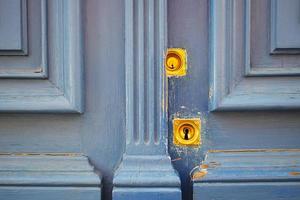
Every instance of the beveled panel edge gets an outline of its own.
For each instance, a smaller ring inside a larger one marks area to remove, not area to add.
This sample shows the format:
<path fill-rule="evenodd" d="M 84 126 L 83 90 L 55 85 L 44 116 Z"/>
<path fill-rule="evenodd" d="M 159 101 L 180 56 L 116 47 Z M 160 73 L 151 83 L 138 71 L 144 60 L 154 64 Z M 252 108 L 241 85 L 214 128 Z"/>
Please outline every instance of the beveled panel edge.
<path fill-rule="evenodd" d="M 65 45 L 63 51 L 66 52 L 59 62 L 59 66 L 52 66 L 58 69 L 52 74 L 56 77 L 56 81 L 50 80 L 43 80 L 49 82 L 53 88 L 47 95 L 43 94 L 39 95 L 37 91 L 37 95 L 25 94 L 24 96 L 24 90 L 22 87 L 18 88 L 14 88 L 13 93 L 10 94 L 10 90 L 6 90 L 4 95 L 0 97 L 0 112 L 8 113 L 83 113 L 84 96 L 83 93 L 84 82 L 83 77 L 83 44 L 82 13 L 82 0 L 65 0 L 62 5 L 63 5 L 65 11 L 63 14 L 64 20 L 69 20 L 64 23 L 64 29 L 63 34 L 57 39 Z M 42 91 L 47 88 L 39 87 L 35 89 L 38 91 Z M 60 1 L 51 1 L 52 4 L 59 5 Z"/>
<path fill-rule="evenodd" d="M 280 54 L 289 55 L 300 54 L 300 48 L 279 48 L 277 44 L 276 26 L 277 14 L 277 10 L 276 12 L 277 6 L 277 0 L 273 0 L 271 1 L 270 2 L 270 10 L 271 8 L 270 17 L 270 53 L 273 54 Z"/>
<path fill-rule="evenodd" d="M 48 76 L 48 71 L 47 56 L 48 52 L 47 39 L 47 4 L 47 0 L 41 0 L 41 45 L 42 55 L 41 62 L 40 66 L 35 68 L 31 70 L 17 70 L 19 69 L 6 70 L 0 71 L 0 78 L 6 78 L 39 79 L 46 79 Z M 21 51 L 6 51 L 2 55 L 0 50 L 0 56 L 4 56 L 6 55 L 13 56 L 17 55 L 22 56 L 27 56 L 28 54 L 28 17 L 27 0 L 22 0 L 22 35 L 23 33 L 22 40 L 22 46 L 25 48 Z"/>
<path fill-rule="evenodd" d="M 21 6 L 20 11 L 21 13 L 20 17 L 21 17 L 20 23 L 21 22 L 21 43 L 21 49 L 10 50 L 6 50 L 0 49 L 0 56 L 7 55 L 27 55 L 28 53 L 28 42 L 27 33 L 28 35 L 27 28 L 27 19 L 28 21 L 27 14 L 27 0 L 20 0 Z"/>
<path fill-rule="evenodd" d="M 289 66 L 285 67 L 269 67 L 265 66 L 255 67 L 251 66 L 251 9 L 251 0 L 244 0 L 245 4 L 245 18 L 244 16 L 245 22 L 245 59 L 245 76 L 253 77 L 258 76 L 296 76 L 300 75 L 300 65 L 296 67 Z M 285 49 L 277 48 L 276 43 L 276 0 L 270 2 L 271 6 L 270 19 L 270 26 L 269 31 L 270 39 L 270 54 L 282 54 L 287 55 L 292 54 L 296 54 L 300 53 L 300 49 Z"/>
<path fill-rule="evenodd" d="M 88 157 L 80 154 L 70 153 L 25 153 L 0 153 L 0 186 L 51 186 L 83 186 L 96 187 L 100 188 L 102 176 L 100 172 L 96 171 L 89 161 Z"/>
<path fill-rule="evenodd" d="M 300 109 L 300 93 L 296 90 L 292 91 L 289 88 L 289 84 L 285 84 L 285 82 L 280 82 L 280 77 L 274 77 L 275 82 L 273 81 L 268 81 L 263 85 L 255 85 L 261 87 L 260 95 L 254 90 L 247 90 L 247 88 L 255 87 L 247 80 L 256 80 L 251 78 L 263 79 L 267 77 L 246 77 L 244 73 L 238 76 L 240 77 L 234 77 L 238 67 L 245 67 L 243 66 L 235 66 L 233 51 L 231 50 L 233 29 L 232 22 L 233 19 L 232 14 L 236 1 L 228 0 L 212 0 L 210 8 L 211 9 L 210 24 L 210 73 L 209 106 L 209 111 L 233 111 L 246 110 L 250 111 L 261 110 L 281 110 Z M 276 89 L 276 84 L 281 85 L 281 90 Z M 244 0 L 248 5 L 250 4 L 250 0 Z M 247 60 L 243 63 L 249 63 L 249 59 Z M 235 81 L 241 79 L 243 80 L 235 83 Z M 285 92 L 290 90 L 290 95 Z M 237 93 L 236 90 L 239 86 L 239 90 Z M 270 90 L 273 94 L 268 94 Z M 300 85 L 300 81 L 296 84 Z M 283 74 L 276 74 L 281 76 Z M 249 49 L 249 44 L 247 45 Z M 247 48 L 245 52 L 247 53 Z"/>

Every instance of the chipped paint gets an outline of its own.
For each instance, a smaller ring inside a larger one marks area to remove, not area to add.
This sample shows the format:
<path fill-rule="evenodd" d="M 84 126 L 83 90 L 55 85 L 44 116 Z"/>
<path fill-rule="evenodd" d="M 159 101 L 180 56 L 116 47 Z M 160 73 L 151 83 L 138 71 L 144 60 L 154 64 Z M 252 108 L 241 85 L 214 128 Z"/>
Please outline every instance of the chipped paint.
<path fill-rule="evenodd" d="M 39 73 L 43 72 L 43 68 L 41 66 L 39 69 L 38 67 L 35 71 L 34 69 L 34 73 Z"/>
<path fill-rule="evenodd" d="M 203 170 L 198 171 L 194 173 L 193 172 L 192 179 L 193 180 L 197 179 L 198 180 L 204 177 L 208 172 L 206 169 L 201 169 Z"/>
<path fill-rule="evenodd" d="M 210 87 L 209 90 L 208 98 L 211 99 L 213 98 L 213 91 L 214 91 L 213 87 Z"/>
<path fill-rule="evenodd" d="M 204 164 L 200 165 L 201 170 L 202 169 L 206 169 L 209 168 L 209 165 L 207 164 Z"/>
<path fill-rule="evenodd" d="M 201 169 L 216 168 L 216 167 L 221 166 L 221 164 L 217 162 L 210 162 L 207 164 L 201 164 L 200 167 Z"/>
<path fill-rule="evenodd" d="M 289 172 L 289 175 L 294 176 L 300 176 L 300 172 Z"/>
<path fill-rule="evenodd" d="M 222 165 L 220 164 L 222 163 L 215 162 L 211 161 L 213 162 L 209 162 L 208 166 L 210 167 L 208 168 L 215 168 Z"/>

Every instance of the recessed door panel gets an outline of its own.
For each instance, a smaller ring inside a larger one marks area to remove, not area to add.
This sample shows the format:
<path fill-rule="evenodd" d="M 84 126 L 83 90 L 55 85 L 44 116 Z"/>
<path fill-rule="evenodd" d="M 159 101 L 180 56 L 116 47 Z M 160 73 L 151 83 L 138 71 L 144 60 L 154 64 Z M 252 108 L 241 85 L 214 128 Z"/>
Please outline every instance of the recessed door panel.
<path fill-rule="evenodd" d="M 274 21 L 286 17 L 286 10 L 280 10 L 277 14 L 277 18 L 271 20 L 272 7 L 270 1 L 243 0 L 245 1 L 211 1 L 211 8 L 211 65 L 210 110 L 264 110 L 271 109 L 275 110 L 290 109 L 300 109 L 300 77 L 298 76 L 300 71 L 300 56 L 293 51 L 282 53 L 274 54 L 270 48 L 273 44 L 269 38 L 269 34 L 276 34 L 272 28 Z M 285 37 L 293 36 L 298 33 L 294 31 L 285 31 Z M 293 19 L 290 24 L 296 26 L 300 26 Z M 290 12 L 297 12 L 297 9 Z M 292 0 L 291 4 L 295 3 Z"/>
<path fill-rule="evenodd" d="M 60 1 L 56 0 L 52 1 L 43 0 L 39 1 L 29 0 L 17 0 L 9 1 L 1 0 L 1 9 L 5 12 L 0 12 L 1 24 L 0 55 L 0 112 L 82 112 L 82 97 L 81 93 L 82 85 L 82 66 L 83 64 L 81 16 L 80 14 L 81 4 L 76 1 Z"/>

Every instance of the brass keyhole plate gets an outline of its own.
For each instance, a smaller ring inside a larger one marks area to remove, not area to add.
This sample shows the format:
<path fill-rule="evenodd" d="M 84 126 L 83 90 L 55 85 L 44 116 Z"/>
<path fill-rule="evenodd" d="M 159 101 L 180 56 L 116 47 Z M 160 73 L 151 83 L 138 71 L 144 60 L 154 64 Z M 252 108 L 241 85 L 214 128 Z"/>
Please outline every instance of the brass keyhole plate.
<path fill-rule="evenodd" d="M 165 66 L 166 74 L 168 77 L 173 76 L 184 76 L 186 75 L 187 67 L 187 57 L 186 50 L 182 48 L 169 48 L 167 51 L 165 59 Z"/>
<path fill-rule="evenodd" d="M 182 146 L 196 146 L 200 145 L 201 141 L 201 122 L 199 118 L 175 118 L 173 121 L 173 142 L 175 145 Z"/>

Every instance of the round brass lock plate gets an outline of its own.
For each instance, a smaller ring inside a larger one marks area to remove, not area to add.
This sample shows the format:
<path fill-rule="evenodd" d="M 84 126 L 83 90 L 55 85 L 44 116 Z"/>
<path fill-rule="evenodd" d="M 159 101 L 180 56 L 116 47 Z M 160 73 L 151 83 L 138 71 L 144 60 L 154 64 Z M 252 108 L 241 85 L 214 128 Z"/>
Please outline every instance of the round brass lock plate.
<path fill-rule="evenodd" d="M 181 48 L 169 48 L 166 55 L 165 61 L 165 65 L 166 75 L 169 76 L 182 76 L 186 75 L 187 66 L 186 55 L 186 50 Z"/>
<path fill-rule="evenodd" d="M 178 69 L 182 68 L 182 59 L 180 55 L 177 54 L 179 53 L 174 52 L 170 52 L 167 54 L 166 63 L 167 70 L 173 71 L 180 70 Z"/>

